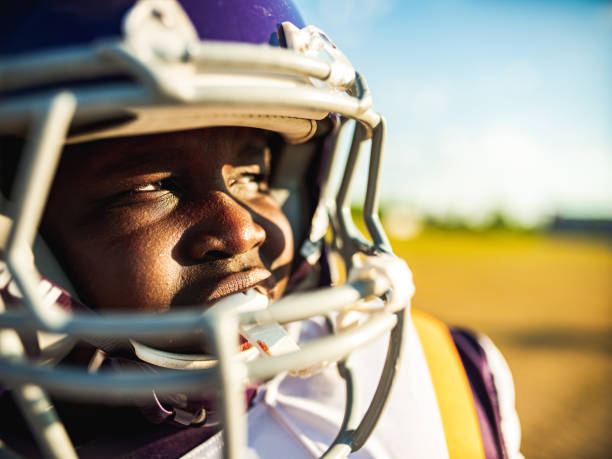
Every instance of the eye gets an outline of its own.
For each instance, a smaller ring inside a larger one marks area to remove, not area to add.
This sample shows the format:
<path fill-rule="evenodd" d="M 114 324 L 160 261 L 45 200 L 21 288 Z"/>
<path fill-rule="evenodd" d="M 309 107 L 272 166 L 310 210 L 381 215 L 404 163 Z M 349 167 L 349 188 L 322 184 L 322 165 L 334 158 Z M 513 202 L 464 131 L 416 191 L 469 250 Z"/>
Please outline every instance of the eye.
<path fill-rule="evenodd" d="M 183 189 L 175 179 L 171 178 L 163 178 L 163 179 L 146 182 L 139 185 L 134 184 L 132 188 L 111 197 L 107 200 L 109 207 L 121 207 L 135 205 L 142 205 L 150 203 L 158 203 L 162 202 L 167 203 L 174 202 L 181 198 L 184 194 Z"/>
<path fill-rule="evenodd" d="M 175 193 L 180 192 L 180 188 L 173 179 L 163 179 L 141 185 L 137 187 L 132 190 L 133 193 L 139 193 L 152 192 L 167 191 Z"/>
<path fill-rule="evenodd" d="M 253 183 L 258 184 L 264 183 L 266 180 L 265 174 L 255 173 L 243 173 L 239 178 L 235 180 L 235 183 L 240 185 Z"/>
<path fill-rule="evenodd" d="M 266 174 L 250 172 L 243 172 L 239 174 L 230 183 L 230 187 L 234 189 L 237 192 L 243 192 L 251 194 L 259 194 L 268 192 L 268 178 Z"/>
<path fill-rule="evenodd" d="M 138 192 L 144 192 L 159 191 L 161 188 L 161 181 L 156 182 L 140 186 L 134 189 L 133 191 Z"/>

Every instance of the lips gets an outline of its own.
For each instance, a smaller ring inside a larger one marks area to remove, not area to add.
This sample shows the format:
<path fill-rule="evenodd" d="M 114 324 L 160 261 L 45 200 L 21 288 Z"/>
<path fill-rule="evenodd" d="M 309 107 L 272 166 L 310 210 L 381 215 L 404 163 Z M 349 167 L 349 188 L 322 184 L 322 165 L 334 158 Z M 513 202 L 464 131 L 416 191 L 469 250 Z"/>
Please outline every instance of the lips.
<path fill-rule="evenodd" d="M 270 271 L 262 267 L 252 267 L 238 272 L 234 272 L 221 277 L 219 281 L 214 281 L 214 288 L 210 294 L 207 294 L 207 299 L 200 302 L 205 307 L 210 305 L 210 302 L 218 300 L 225 296 L 245 291 L 252 288 L 263 289 L 262 293 L 267 294 L 269 286 L 266 280 L 270 279 L 271 275 Z M 206 341 L 201 331 L 170 338 L 140 339 L 139 342 L 154 348 L 170 352 L 194 354 L 208 353 L 210 350 L 206 348 Z M 249 348 L 250 344 L 240 337 L 240 350 L 245 350 Z M 189 301 L 184 303 L 191 306 L 199 303 L 190 295 Z"/>
<path fill-rule="evenodd" d="M 270 278 L 271 272 L 262 267 L 254 267 L 238 272 L 230 274 L 224 277 L 219 281 L 209 297 L 210 300 L 215 300 L 227 295 L 244 291 L 254 287 Z"/>

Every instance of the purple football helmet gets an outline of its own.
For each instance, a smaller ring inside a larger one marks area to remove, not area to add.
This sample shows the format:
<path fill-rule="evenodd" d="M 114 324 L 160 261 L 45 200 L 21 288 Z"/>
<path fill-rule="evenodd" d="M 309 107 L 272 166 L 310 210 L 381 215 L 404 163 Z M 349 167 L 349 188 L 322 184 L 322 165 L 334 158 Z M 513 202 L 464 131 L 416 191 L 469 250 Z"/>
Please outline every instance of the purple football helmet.
<path fill-rule="evenodd" d="M 324 365 L 340 363 L 356 348 L 391 330 L 389 349 L 376 393 L 361 420 L 351 390 L 347 390 L 346 419 L 329 454 L 347 454 L 362 447 L 382 412 L 393 383 L 403 335 L 403 314 L 413 292 L 408 270 L 394 255 L 378 219 L 378 187 L 385 133 L 384 118 L 374 110 L 366 82 L 328 36 L 314 26 L 305 26 L 296 8 L 288 0 L 226 1 L 176 0 L 118 0 L 98 2 L 66 1 L 19 1 L 7 7 L 0 21 L 0 136 L 25 139 L 10 192 L 0 198 L 0 290 L 20 307 L 7 307 L 0 296 L 0 387 L 12 389 L 41 449 L 48 455 L 67 457 L 74 454 L 70 440 L 51 410 L 42 415 L 33 404 L 47 402 L 47 393 L 117 404 L 154 395 L 157 404 L 178 392 L 188 394 L 223 388 L 219 398 L 226 456 L 240 457 L 245 436 L 244 390 L 285 371 L 308 377 Z M 254 291 L 229 296 L 209 307 L 196 306 L 161 315 L 93 313 L 80 304 L 70 280 L 37 233 L 63 146 L 96 140 L 221 126 L 242 126 L 276 132 L 284 144 L 270 187 L 291 222 L 295 243 L 291 293 L 272 303 Z M 119 343 L 128 343 L 136 360 L 160 367 L 158 372 L 135 371 L 129 364 L 119 375 L 55 366 L 79 339 L 111 355 Z M 202 329 L 215 351 L 212 355 L 176 355 L 145 344 L 161 334 L 186 334 Z M 369 150 L 369 175 L 362 213 L 369 238 L 365 238 L 354 224 L 349 206 L 351 184 L 361 150 Z M 330 324 L 329 335 L 307 344 L 298 343 L 286 332 L 285 324 L 324 315 Z M 186 413 L 168 401 L 164 409 L 176 421 L 198 422 L 202 409 Z M 346 160 L 341 151 L 340 133 L 352 130 L 352 143 Z M 240 335 L 256 345 L 236 356 L 236 337 Z M 37 357 L 32 356 L 23 336 L 36 340 Z M 348 368 L 343 375 L 350 389 L 353 376 Z M 347 326 L 349 312 L 360 317 Z"/>

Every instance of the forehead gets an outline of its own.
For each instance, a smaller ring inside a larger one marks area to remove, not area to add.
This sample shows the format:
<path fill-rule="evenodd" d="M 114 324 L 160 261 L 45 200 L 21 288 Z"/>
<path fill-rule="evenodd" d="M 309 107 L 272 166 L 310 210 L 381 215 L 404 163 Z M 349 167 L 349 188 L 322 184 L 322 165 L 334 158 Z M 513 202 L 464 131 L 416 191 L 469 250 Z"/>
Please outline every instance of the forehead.
<path fill-rule="evenodd" d="M 270 133 L 257 129 L 238 127 L 221 127 L 110 139 L 66 146 L 61 167 L 71 169 L 92 170 L 98 172 L 112 172 L 118 169 L 126 171 L 135 168 L 160 165 L 168 166 L 193 162 L 220 163 L 238 163 L 260 161 L 261 153 L 267 145 Z"/>

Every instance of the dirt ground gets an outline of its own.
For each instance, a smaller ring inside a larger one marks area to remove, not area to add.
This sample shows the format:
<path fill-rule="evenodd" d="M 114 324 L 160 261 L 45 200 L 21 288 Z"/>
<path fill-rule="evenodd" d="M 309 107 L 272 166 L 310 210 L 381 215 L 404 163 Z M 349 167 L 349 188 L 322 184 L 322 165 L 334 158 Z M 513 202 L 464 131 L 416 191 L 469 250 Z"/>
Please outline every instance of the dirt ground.
<path fill-rule="evenodd" d="M 408 261 L 413 271 L 417 288 L 414 306 L 435 315 L 450 324 L 465 325 L 489 335 L 505 355 L 514 375 L 518 409 L 523 431 L 522 451 L 527 458 L 605 458 L 612 457 L 612 322 L 612 241 L 568 237 L 501 233 L 446 233 L 429 231 L 414 239 L 393 242 L 394 250 Z"/>

